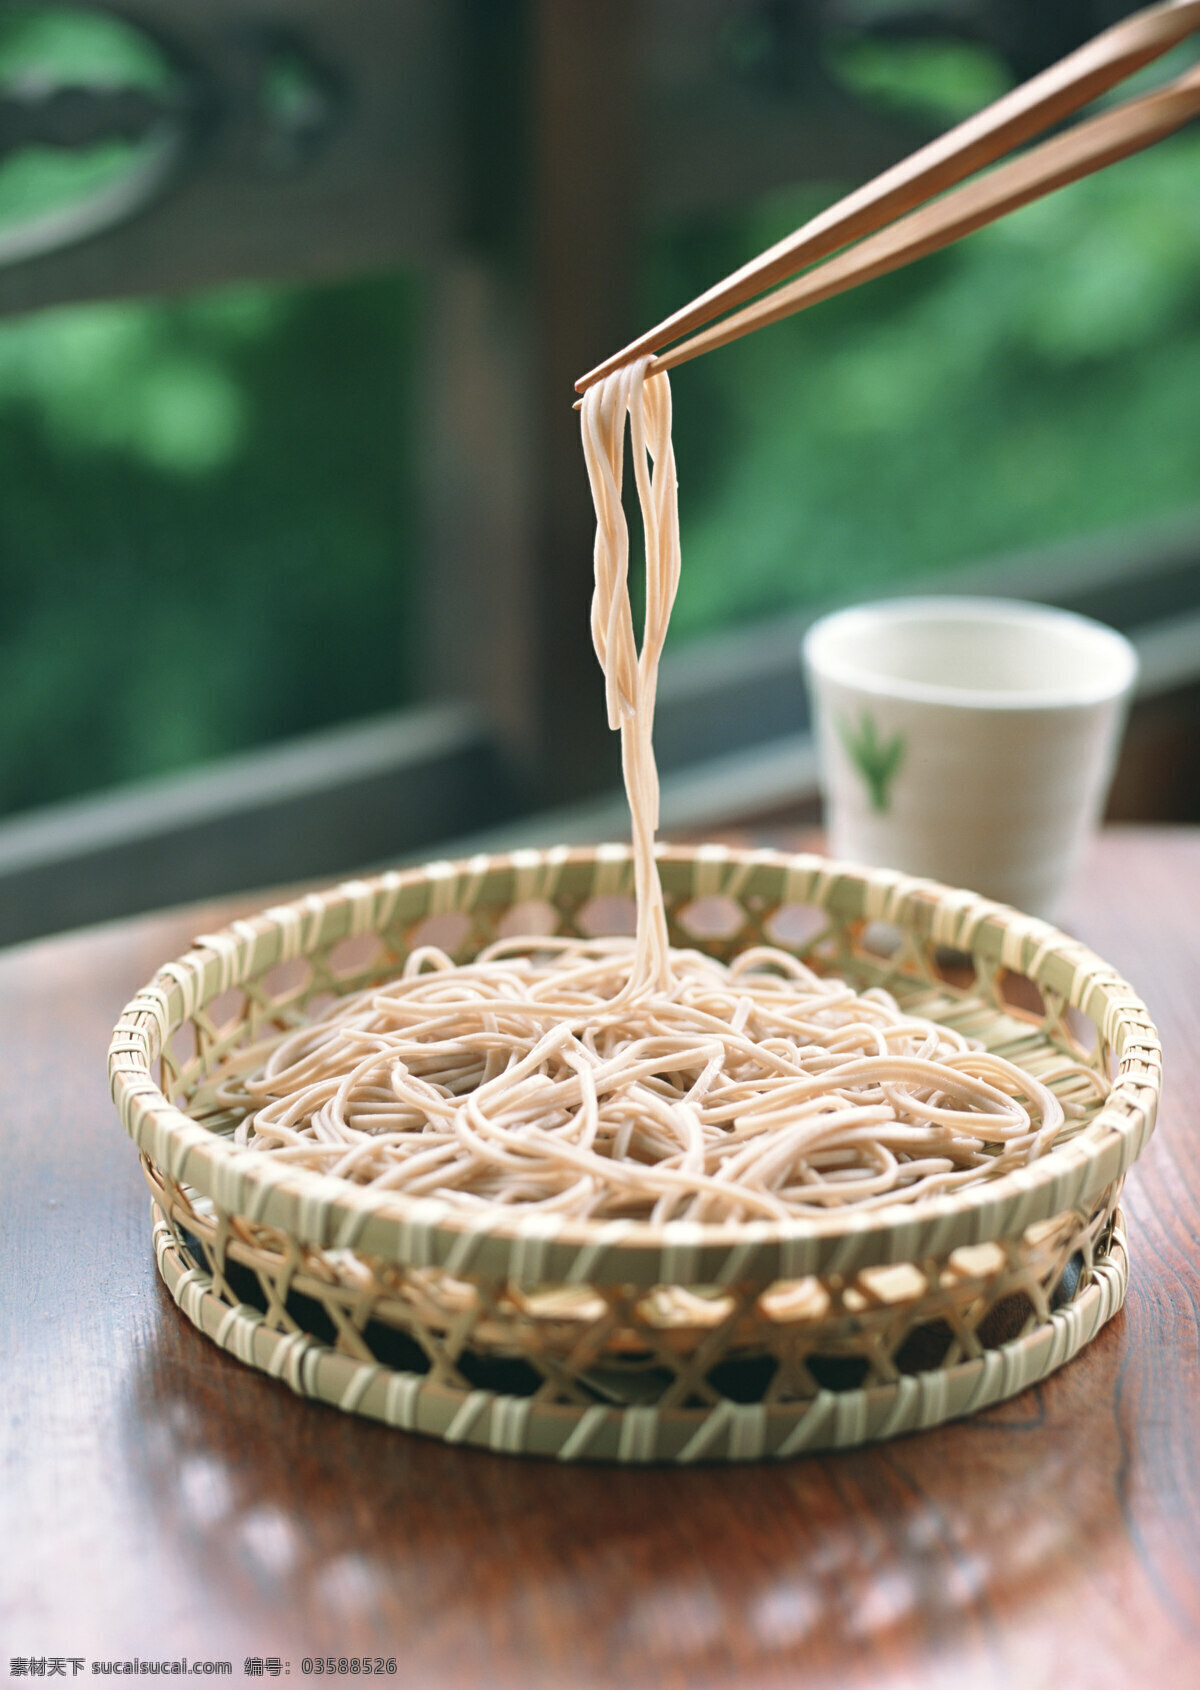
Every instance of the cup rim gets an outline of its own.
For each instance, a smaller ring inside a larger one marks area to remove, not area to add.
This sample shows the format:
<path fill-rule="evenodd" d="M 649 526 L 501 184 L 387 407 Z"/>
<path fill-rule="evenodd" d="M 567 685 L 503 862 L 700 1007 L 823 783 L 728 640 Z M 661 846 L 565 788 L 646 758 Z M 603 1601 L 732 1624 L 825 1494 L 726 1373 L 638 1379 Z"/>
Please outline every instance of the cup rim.
<path fill-rule="evenodd" d="M 802 639 L 801 652 L 810 677 L 827 679 L 875 696 L 988 711 L 1061 710 L 1092 706 L 1129 695 L 1136 682 L 1140 665 L 1136 650 L 1124 634 L 1094 619 L 1056 607 L 1010 598 L 931 595 L 872 601 L 832 612 L 812 624 Z M 963 687 L 952 684 L 878 676 L 831 651 L 832 637 L 858 624 L 899 623 L 939 616 L 969 621 L 994 621 L 1000 616 L 1016 627 L 1054 629 L 1090 640 L 1104 654 L 1108 673 L 1092 684 L 1020 691 Z"/>

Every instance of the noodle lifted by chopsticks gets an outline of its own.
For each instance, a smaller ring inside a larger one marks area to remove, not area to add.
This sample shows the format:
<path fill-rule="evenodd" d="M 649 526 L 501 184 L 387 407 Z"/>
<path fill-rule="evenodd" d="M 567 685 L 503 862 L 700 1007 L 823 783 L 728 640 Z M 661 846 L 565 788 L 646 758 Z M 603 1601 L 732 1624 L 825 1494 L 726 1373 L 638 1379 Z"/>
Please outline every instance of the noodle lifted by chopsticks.
<path fill-rule="evenodd" d="M 517 1205 L 566 1216 L 734 1223 L 894 1204 L 1007 1171 L 1046 1151 L 1066 1121 L 1064 1105 L 1042 1082 L 946 1028 L 902 1012 L 889 994 L 819 977 L 787 952 L 765 947 L 745 951 L 727 966 L 694 951 L 671 950 L 654 850 L 659 787 L 651 740 L 658 667 L 681 568 L 668 379 L 642 359 L 589 388 L 582 409 L 584 449 L 597 516 L 592 633 L 605 676 L 609 724 L 620 732 L 633 835 L 637 917 L 635 940 L 531 938 L 500 941 L 463 967 L 430 946 L 410 955 L 401 978 L 345 999 L 325 1019 L 278 1040 L 255 1072 L 224 1084 L 219 1101 L 243 1113 L 236 1140 L 294 1163 L 382 1190 L 437 1197 L 469 1209 Z M 620 502 L 627 420 L 646 539 L 646 621 L 639 655 L 629 597 L 629 537 Z"/>

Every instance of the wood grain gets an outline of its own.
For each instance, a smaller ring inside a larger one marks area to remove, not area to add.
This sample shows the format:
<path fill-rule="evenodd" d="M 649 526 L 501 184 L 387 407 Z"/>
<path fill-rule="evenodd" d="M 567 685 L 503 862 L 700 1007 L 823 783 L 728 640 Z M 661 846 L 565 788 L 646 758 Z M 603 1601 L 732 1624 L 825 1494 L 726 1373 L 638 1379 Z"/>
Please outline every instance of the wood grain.
<path fill-rule="evenodd" d="M 1169 1082 L 1158 1136 L 1127 1186 L 1134 1275 L 1127 1309 L 1081 1357 L 1041 1387 L 972 1421 L 867 1450 L 771 1467 L 688 1471 L 561 1468 L 435 1445 L 307 1403 L 220 1353 L 182 1320 L 153 1273 L 145 1190 L 104 1088 L 108 1028 L 131 992 L 194 934 L 237 912 L 234 904 L 114 925 L 0 955 L 0 1102 L 3 1124 L 3 1480 L 0 1486 L 0 1677 L 13 1655 L 140 1653 L 225 1658 L 279 1654 L 297 1679 L 304 1652 L 396 1654 L 404 1686 L 840 1686 L 1066 1690 L 1103 1683 L 1185 1690 L 1200 1684 L 1200 1163 L 1194 1099 L 1200 1088 L 1200 830 L 1112 830 L 1095 847 L 1068 923 L 1128 975 L 1150 1001 L 1165 1041 Z"/>

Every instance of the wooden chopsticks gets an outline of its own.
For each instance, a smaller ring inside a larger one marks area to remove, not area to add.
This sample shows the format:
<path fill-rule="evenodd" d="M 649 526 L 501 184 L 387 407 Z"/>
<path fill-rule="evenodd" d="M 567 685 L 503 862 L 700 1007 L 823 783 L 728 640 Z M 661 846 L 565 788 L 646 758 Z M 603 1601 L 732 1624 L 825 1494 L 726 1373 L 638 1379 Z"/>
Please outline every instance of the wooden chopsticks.
<path fill-rule="evenodd" d="M 612 370 L 646 353 L 655 353 L 653 368 L 667 369 L 944 247 L 1012 210 L 1149 145 L 1200 114 L 1200 67 L 1157 91 L 1100 114 L 962 186 L 965 179 L 1200 30 L 1200 0 L 1171 0 L 1122 22 L 836 204 L 586 374 L 575 385 L 580 393 Z M 800 269 L 806 271 L 788 286 L 779 286 Z"/>

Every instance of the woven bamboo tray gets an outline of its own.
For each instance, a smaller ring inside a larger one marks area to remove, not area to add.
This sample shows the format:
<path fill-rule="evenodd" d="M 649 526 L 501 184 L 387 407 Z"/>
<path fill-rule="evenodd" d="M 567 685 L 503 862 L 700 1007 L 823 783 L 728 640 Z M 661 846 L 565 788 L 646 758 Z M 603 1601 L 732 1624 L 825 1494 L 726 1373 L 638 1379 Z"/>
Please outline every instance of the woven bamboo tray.
<path fill-rule="evenodd" d="M 114 1098 L 151 1185 L 158 1268 L 182 1312 L 221 1347 L 306 1395 L 409 1430 L 498 1450 L 574 1459 L 673 1461 L 759 1459 L 887 1437 L 970 1413 L 1019 1392 L 1072 1357 L 1122 1305 L 1128 1260 L 1118 1204 L 1121 1180 L 1152 1132 L 1161 1078 L 1160 1044 L 1144 1005 L 1106 963 L 1044 922 L 938 884 L 819 858 L 709 846 L 658 853 L 673 940 L 726 957 L 765 938 L 862 987 L 884 984 L 906 1008 L 952 1025 L 1081 1101 L 1087 1087 L 1051 1076 L 1065 1053 L 1111 1078 L 1111 1090 L 1056 1148 L 1028 1167 L 953 1193 L 883 1210 L 733 1226 L 574 1221 L 516 1211 L 486 1225 L 440 1201 L 373 1192 L 233 1145 L 234 1121 L 214 1105 L 214 1076 L 235 1070 L 243 1048 L 319 1014 L 333 997 L 390 976 L 416 944 L 435 943 L 464 959 L 499 935 L 527 931 L 593 935 L 632 925 L 632 859 L 624 846 L 482 857 L 347 883 L 205 936 L 133 998 L 116 1028 L 108 1059 Z"/>

